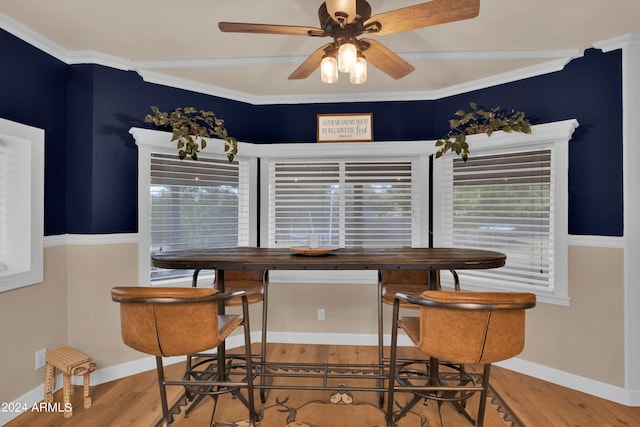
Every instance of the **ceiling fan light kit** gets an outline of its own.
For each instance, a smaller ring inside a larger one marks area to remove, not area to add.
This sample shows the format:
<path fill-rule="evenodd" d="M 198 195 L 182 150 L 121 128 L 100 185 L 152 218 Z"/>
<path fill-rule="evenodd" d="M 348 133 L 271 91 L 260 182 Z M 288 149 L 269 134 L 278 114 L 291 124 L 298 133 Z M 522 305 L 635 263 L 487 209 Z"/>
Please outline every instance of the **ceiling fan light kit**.
<path fill-rule="evenodd" d="M 337 57 L 334 49 L 330 49 L 330 52 L 323 56 L 320 66 L 321 81 L 326 84 L 335 84 L 339 79 L 339 72 L 345 73 L 349 74 L 349 81 L 353 84 L 362 84 L 366 82 L 367 78 L 367 64 L 366 60 L 362 54 L 353 43 L 347 42 L 339 46 Z"/>
<path fill-rule="evenodd" d="M 357 58 L 358 52 L 355 45 L 352 43 L 345 43 L 339 46 L 338 53 L 338 68 L 340 72 L 345 73 L 350 73 L 354 66 Z"/>
<path fill-rule="evenodd" d="M 324 56 L 321 62 L 321 79 L 322 83 L 329 84 L 333 84 L 337 82 L 339 77 L 338 72 L 338 66 L 336 58 L 332 56 Z"/>
<path fill-rule="evenodd" d="M 350 83 L 355 84 L 364 84 L 367 80 L 367 63 L 364 57 L 360 56 L 356 59 L 356 63 L 350 73 Z"/>
<path fill-rule="evenodd" d="M 227 22 L 218 22 L 219 29 L 224 32 L 256 33 L 267 34 L 296 35 L 315 37 L 332 37 L 334 41 L 321 47 L 314 52 L 288 77 L 291 80 L 308 78 L 319 66 L 321 70 L 321 82 L 331 84 L 338 81 L 338 71 L 350 74 L 350 83 L 359 84 L 367 81 L 367 61 L 394 79 L 399 79 L 416 70 L 413 66 L 378 41 L 367 38 L 357 39 L 362 34 L 380 36 L 413 30 L 430 26 L 474 18 L 479 14 L 480 0 L 434 0 L 382 13 L 372 16 L 370 4 L 365 0 L 326 0 L 318 10 L 320 28 L 300 26 Z"/>

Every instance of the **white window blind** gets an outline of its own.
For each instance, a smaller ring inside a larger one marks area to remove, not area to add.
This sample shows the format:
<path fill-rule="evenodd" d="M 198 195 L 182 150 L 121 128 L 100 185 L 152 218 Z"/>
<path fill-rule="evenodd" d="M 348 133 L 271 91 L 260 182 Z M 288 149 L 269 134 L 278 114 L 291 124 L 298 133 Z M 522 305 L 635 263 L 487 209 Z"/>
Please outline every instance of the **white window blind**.
<path fill-rule="evenodd" d="M 508 287 L 533 290 L 538 289 L 554 289 L 554 194 L 553 149 L 545 149 L 490 155 L 475 155 L 466 162 L 455 158 L 445 170 L 446 178 L 452 184 L 443 201 L 443 233 L 446 245 L 493 250 L 505 253 L 508 259 L 504 268 L 490 270 L 468 270 L 460 271 L 461 280 L 468 279 L 498 283 L 505 283 Z"/>
<path fill-rule="evenodd" d="M 412 164 L 408 161 L 398 162 L 349 162 L 345 166 L 345 247 L 394 247 L 411 246 L 412 238 Z"/>
<path fill-rule="evenodd" d="M 296 245 L 308 245 L 309 234 L 318 234 L 320 245 L 336 245 L 342 247 L 386 247 L 411 246 L 415 219 L 412 215 L 413 189 L 412 185 L 413 169 L 411 160 L 385 161 L 320 161 L 308 162 L 288 161 L 270 161 L 269 166 L 269 245 L 279 247 L 288 247 Z"/>
<path fill-rule="evenodd" d="M 151 153 L 150 165 L 151 173 L 150 193 L 151 243 L 150 252 L 200 248 L 232 247 L 247 243 L 248 239 L 248 185 L 247 168 L 241 168 L 237 161 L 229 162 L 225 159 L 214 159 L 201 157 L 198 161 L 179 160 L 175 154 Z M 180 270 L 157 269 L 151 266 L 151 281 L 189 277 L 192 273 Z"/>

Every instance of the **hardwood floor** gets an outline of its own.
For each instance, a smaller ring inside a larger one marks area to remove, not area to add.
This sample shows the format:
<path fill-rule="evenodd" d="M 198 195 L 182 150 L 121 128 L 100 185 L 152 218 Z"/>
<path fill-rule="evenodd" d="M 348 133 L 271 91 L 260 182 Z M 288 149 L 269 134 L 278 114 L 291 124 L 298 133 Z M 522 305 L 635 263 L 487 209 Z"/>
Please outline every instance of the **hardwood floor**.
<path fill-rule="evenodd" d="M 640 407 L 628 407 L 552 384 L 498 367 L 493 367 L 491 379 L 492 385 L 526 427 L 640 427 Z M 89 409 L 82 408 L 82 387 L 76 387 L 72 400 L 74 411 L 72 418 L 64 418 L 62 413 L 48 412 L 27 412 L 7 424 L 6 427 L 107 426 L 153 426 L 161 415 L 156 374 L 154 370 L 92 387 L 93 406 Z M 332 363 L 367 363 L 377 359 L 376 347 L 351 346 L 270 344 L 268 358 L 273 361 L 286 361 L 309 362 L 320 361 Z M 198 415 L 197 410 L 187 419 L 178 416 L 173 426 L 203 426 L 208 424 L 210 412 L 208 408 Z M 502 422 L 493 420 L 488 417 L 485 421 L 485 427 L 504 427 Z M 181 372 L 181 363 L 167 368 L 167 376 Z M 175 401 L 179 393 L 179 388 L 169 387 L 169 401 Z M 62 390 L 55 395 L 56 403 L 62 400 Z M 324 420 L 324 427 L 334 427 L 329 421 Z M 455 424 L 447 427 L 463 427 Z"/>

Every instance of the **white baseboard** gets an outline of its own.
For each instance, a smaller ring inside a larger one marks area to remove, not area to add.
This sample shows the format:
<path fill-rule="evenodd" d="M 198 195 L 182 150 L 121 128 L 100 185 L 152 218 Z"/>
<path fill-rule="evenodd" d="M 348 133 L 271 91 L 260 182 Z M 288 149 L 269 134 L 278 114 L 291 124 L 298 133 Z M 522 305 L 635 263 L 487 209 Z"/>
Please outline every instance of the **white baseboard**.
<path fill-rule="evenodd" d="M 631 390 L 587 378 L 517 358 L 513 358 L 502 362 L 495 363 L 495 365 L 536 378 L 601 398 L 615 402 L 627 406 L 640 406 L 640 390 Z"/>
<path fill-rule="evenodd" d="M 36 404 L 44 400 L 44 383 L 43 383 L 6 405 L 0 413 L 0 426 L 3 426 L 20 415 L 25 412 L 31 412 Z M 54 393 L 62 388 L 63 382 L 61 373 L 56 376 L 56 386 L 53 390 Z M 82 385 L 82 378 L 80 383 Z"/>
<path fill-rule="evenodd" d="M 7 411 L 0 411 L 0 426 L 3 426 L 25 412 L 30 412 L 30 408 L 36 403 L 42 401 L 44 396 L 44 384 L 42 384 L 14 400 L 7 404 Z M 59 380 L 57 384 L 61 384 Z"/>
<path fill-rule="evenodd" d="M 627 406 L 640 406 L 640 390 L 629 390 L 562 371 L 517 358 L 495 364 L 499 366 L 517 372 Z M 294 333 L 287 332 L 268 332 L 268 342 L 292 344 L 345 345 L 356 345 L 373 346 L 377 345 L 377 335 L 371 334 Z M 97 385 L 129 376 L 156 368 L 155 357 L 148 356 L 133 361 L 99 369 L 91 374 L 91 385 Z M 43 400 L 44 392 L 44 383 L 16 399 L 10 405 L 30 408 L 35 404 Z M 4 425 L 18 416 L 22 412 L 0 412 L 0 426 Z M 243 346 L 243 337 L 239 335 L 227 339 L 227 348 L 233 348 Z M 165 364 L 171 364 L 183 361 L 184 357 L 177 356 L 163 359 Z M 404 346 L 411 345 L 409 338 L 401 334 L 398 338 L 399 345 Z M 252 334 L 252 342 L 258 342 L 260 338 L 260 332 L 255 330 Z M 73 377 L 73 385 L 82 385 L 82 377 Z M 62 380 L 61 375 L 57 381 L 56 391 L 61 388 Z M 391 336 L 386 335 L 384 344 L 389 345 Z"/>

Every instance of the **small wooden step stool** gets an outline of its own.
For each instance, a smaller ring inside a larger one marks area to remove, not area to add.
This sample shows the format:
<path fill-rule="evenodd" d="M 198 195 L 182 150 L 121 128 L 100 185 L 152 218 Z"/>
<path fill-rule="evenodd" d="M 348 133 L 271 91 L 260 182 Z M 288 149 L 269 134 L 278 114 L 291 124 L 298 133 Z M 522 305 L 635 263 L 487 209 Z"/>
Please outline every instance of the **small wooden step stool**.
<path fill-rule="evenodd" d="M 53 349 L 46 352 L 45 376 L 45 384 L 44 403 L 52 403 L 53 399 L 52 391 L 56 386 L 56 369 L 61 371 L 63 375 L 64 410 L 64 417 L 69 419 L 73 414 L 70 399 L 74 391 L 71 380 L 73 376 L 84 376 L 84 408 L 90 408 L 93 403 L 89 394 L 90 378 L 90 373 L 96 370 L 96 365 L 88 356 L 69 346 Z"/>

